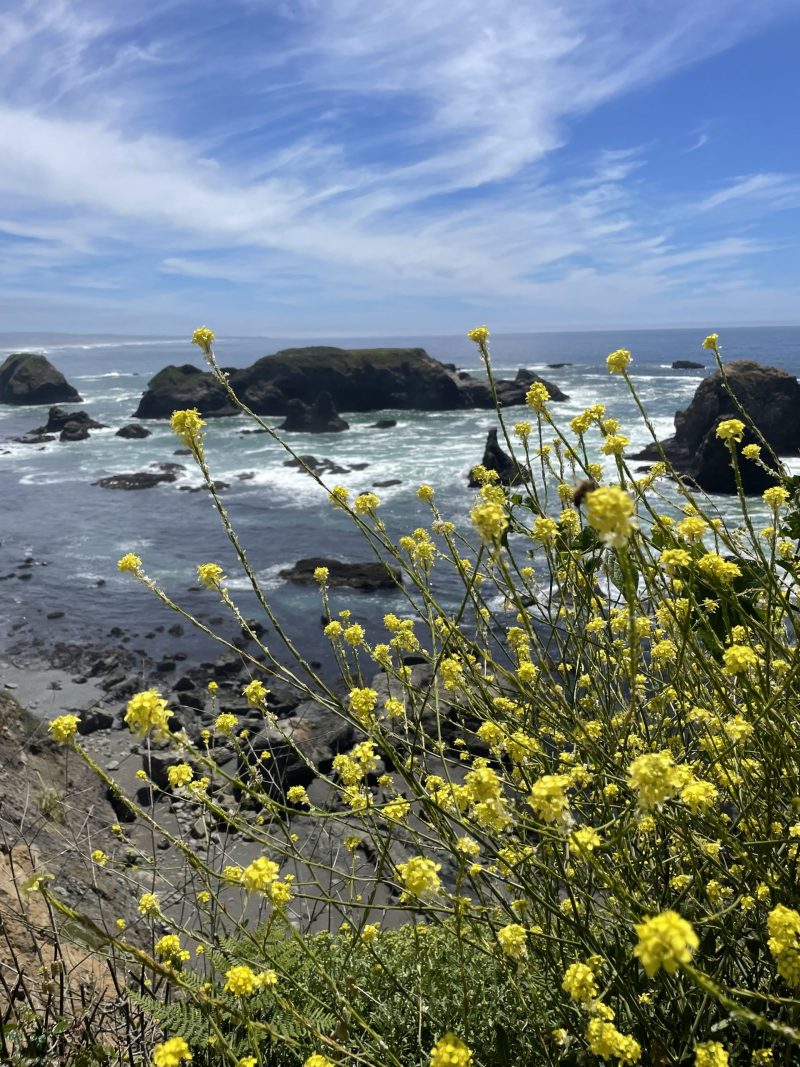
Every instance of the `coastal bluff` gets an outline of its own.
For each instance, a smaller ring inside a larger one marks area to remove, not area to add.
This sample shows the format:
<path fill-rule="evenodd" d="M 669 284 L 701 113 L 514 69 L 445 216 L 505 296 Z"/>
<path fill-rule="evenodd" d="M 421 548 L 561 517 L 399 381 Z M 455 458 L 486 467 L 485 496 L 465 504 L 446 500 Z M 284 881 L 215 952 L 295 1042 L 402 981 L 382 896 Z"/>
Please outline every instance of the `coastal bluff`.
<path fill-rule="evenodd" d="M 490 408 L 495 406 L 488 383 L 433 358 L 423 348 L 342 349 L 326 345 L 286 349 L 263 357 L 247 368 L 226 368 L 232 388 L 243 403 L 260 416 L 287 415 L 292 400 L 312 407 L 321 393 L 327 393 L 337 411 L 362 412 L 390 409 L 419 410 L 452 410 L 468 408 Z M 197 408 L 203 417 L 224 417 L 238 412 L 214 375 L 188 364 L 165 367 L 151 379 L 134 415 L 140 419 L 168 418 L 176 408 Z M 496 382 L 499 400 L 505 406 L 523 404 L 529 386 L 540 378 L 532 372 L 520 370 L 515 379 Z M 553 400 L 568 399 L 556 386 L 545 382 Z"/>

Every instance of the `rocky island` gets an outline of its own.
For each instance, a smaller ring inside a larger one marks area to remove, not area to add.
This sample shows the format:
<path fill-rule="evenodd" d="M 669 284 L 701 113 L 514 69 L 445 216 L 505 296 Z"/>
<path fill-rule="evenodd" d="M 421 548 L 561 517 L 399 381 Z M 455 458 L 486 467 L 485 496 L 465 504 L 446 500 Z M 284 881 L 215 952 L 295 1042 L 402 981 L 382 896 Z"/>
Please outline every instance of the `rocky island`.
<path fill-rule="evenodd" d="M 356 412 L 375 411 L 383 409 L 452 410 L 467 408 L 491 408 L 494 403 L 488 383 L 450 365 L 441 363 L 419 348 L 342 349 L 326 346 L 287 349 L 261 358 L 248 368 L 227 368 L 231 385 L 244 404 L 261 416 L 288 415 L 291 400 L 312 407 L 322 393 L 328 393 L 334 409 Z M 197 408 L 204 417 L 221 417 L 238 413 L 222 386 L 211 373 L 188 365 L 166 367 L 150 380 L 134 416 L 140 419 L 168 418 L 176 408 Z M 525 394 L 533 382 L 542 380 L 531 371 L 520 370 L 514 380 L 497 381 L 498 398 L 505 407 L 524 403 Z M 557 386 L 545 382 L 554 401 L 568 399 Z"/>
<path fill-rule="evenodd" d="M 660 443 L 660 447 L 678 472 L 690 478 L 706 492 L 733 494 L 737 490 L 728 448 L 716 435 L 716 428 L 724 419 L 741 418 L 741 412 L 731 395 L 731 391 L 775 453 L 780 456 L 797 455 L 800 450 L 800 383 L 796 377 L 782 370 L 752 361 L 734 361 L 725 366 L 727 386 L 719 372 L 702 379 L 687 409 L 675 413 L 675 434 Z M 744 492 L 756 495 L 775 482 L 768 472 L 751 461 L 741 460 L 740 467 Z M 632 458 L 654 460 L 660 458 L 659 446 L 651 445 Z M 741 444 L 760 443 L 748 425 Z"/>
<path fill-rule="evenodd" d="M 15 405 L 56 404 L 81 402 L 82 398 L 74 387 L 69 384 L 63 374 L 58 370 L 42 354 L 25 352 L 9 355 L 0 367 L 0 403 Z"/>

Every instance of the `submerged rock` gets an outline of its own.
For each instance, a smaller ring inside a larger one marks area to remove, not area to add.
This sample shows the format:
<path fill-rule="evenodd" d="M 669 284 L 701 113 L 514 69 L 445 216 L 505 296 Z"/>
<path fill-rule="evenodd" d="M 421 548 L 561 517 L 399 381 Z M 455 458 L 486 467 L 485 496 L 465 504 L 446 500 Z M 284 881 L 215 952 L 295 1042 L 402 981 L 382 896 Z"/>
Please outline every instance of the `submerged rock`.
<path fill-rule="evenodd" d="M 308 470 L 319 476 L 326 474 L 344 474 L 349 472 L 351 468 L 342 466 L 326 458 L 318 459 L 312 455 L 299 455 L 296 459 L 283 461 L 283 466 L 301 470 Z"/>
<path fill-rule="evenodd" d="M 35 353 L 18 353 L 8 356 L 0 368 L 0 403 L 19 405 L 50 404 L 80 402 L 82 398 L 74 387 L 69 384 L 63 374 L 53 366 L 45 356 Z"/>
<path fill-rule="evenodd" d="M 703 369 L 706 364 L 690 360 L 680 359 L 672 362 L 672 369 Z"/>
<path fill-rule="evenodd" d="M 160 484 L 166 484 L 175 482 L 177 477 L 176 469 L 162 469 L 128 473 L 122 473 L 103 477 L 91 484 L 107 489 L 122 490 L 139 490 L 153 487 Z M 181 468 L 179 464 L 163 464 L 162 467 Z"/>
<path fill-rule="evenodd" d="M 351 563 L 338 560 L 318 557 L 300 559 L 293 567 L 282 570 L 279 576 L 300 584 L 315 585 L 314 570 L 319 567 L 325 567 L 329 570 L 328 585 L 335 587 L 348 587 L 363 591 L 394 588 L 403 581 L 401 572 L 380 562 Z"/>

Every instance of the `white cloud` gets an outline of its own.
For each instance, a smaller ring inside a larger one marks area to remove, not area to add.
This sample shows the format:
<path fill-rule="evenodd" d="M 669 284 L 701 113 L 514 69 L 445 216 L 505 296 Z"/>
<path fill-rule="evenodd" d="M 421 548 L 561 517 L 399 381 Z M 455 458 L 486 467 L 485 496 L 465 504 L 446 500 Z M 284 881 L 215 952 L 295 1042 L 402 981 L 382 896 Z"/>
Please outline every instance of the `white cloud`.
<path fill-rule="evenodd" d="M 699 211 L 711 211 L 734 202 L 752 201 L 768 204 L 777 209 L 797 205 L 800 201 L 800 178 L 796 175 L 791 175 L 772 173 L 760 173 L 738 178 L 721 189 L 703 199 L 697 206 Z"/>
<path fill-rule="evenodd" d="M 624 0 L 380 0 L 305 0 L 277 9 L 273 3 L 240 0 L 222 11 L 201 2 L 131 3 L 123 15 L 91 0 L 28 0 L 0 26 L 0 190 L 8 235 L 50 245 L 52 265 L 80 262 L 115 247 L 154 275 L 260 284 L 286 292 L 316 276 L 318 289 L 369 301 L 397 294 L 543 302 L 578 286 L 588 306 L 600 305 L 633 269 L 642 293 L 722 262 L 739 265 L 765 247 L 753 238 L 714 236 L 687 249 L 676 240 L 677 211 L 655 218 L 638 199 L 637 184 L 646 173 L 647 148 L 610 148 L 585 162 L 570 182 L 548 174 L 549 155 L 568 138 L 571 118 L 736 41 L 784 5 L 759 13 L 741 0 L 677 0 L 669 5 L 645 2 L 634 19 Z M 779 206 L 798 193 L 791 175 L 748 175 L 698 201 L 696 209 L 708 215 L 734 200 Z M 41 247 L 4 256 L 3 277 L 34 271 L 47 257 Z M 278 13 L 285 39 L 266 47 L 247 21 Z M 192 124 L 195 96 L 213 106 L 216 86 L 229 108 L 203 125 Z M 167 26 L 170 13 L 186 16 L 181 40 Z M 239 35 L 226 43 L 225 31 L 242 19 Z"/>

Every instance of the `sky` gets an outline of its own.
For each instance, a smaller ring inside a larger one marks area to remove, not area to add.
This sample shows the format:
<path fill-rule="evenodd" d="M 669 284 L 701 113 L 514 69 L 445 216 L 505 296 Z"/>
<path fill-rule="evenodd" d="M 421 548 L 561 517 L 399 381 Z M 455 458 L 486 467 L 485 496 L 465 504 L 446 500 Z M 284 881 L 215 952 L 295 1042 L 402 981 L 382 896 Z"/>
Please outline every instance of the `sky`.
<path fill-rule="evenodd" d="M 485 321 L 496 331 L 800 322 L 800 142 L 796 134 L 800 0 L 446 0 L 0 0 L 0 330 L 185 334 L 202 322 L 228 334 L 297 336 L 453 334 Z"/>

